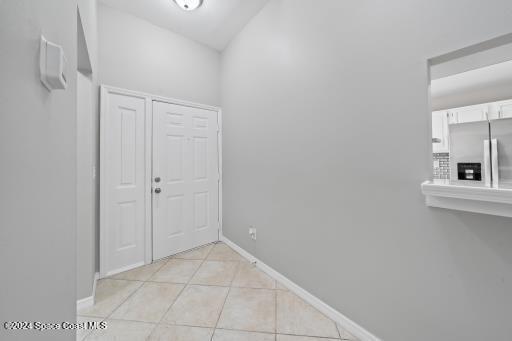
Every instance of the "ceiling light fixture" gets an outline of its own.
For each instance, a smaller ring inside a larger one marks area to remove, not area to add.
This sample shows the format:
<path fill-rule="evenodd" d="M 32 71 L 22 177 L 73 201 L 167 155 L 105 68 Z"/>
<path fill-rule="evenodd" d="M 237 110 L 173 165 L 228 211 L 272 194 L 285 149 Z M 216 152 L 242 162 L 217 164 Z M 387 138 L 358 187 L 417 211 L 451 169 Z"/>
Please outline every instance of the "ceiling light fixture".
<path fill-rule="evenodd" d="M 203 0 L 174 0 L 175 3 L 181 8 L 186 11 L 191 11 L 195 10 L 201 6 L 203 2 Z"/>

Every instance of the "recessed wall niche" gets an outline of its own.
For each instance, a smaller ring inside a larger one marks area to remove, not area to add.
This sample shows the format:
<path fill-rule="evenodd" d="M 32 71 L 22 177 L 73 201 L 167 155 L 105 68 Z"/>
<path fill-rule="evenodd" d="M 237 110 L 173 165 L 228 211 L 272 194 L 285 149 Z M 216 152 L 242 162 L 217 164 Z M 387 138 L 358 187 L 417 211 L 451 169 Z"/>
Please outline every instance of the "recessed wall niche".
<path fill-rule="evenodd" d="M 492 187 L 492 143 L 493 137 L 490 133 L 491 126 L 500 127 L 493 129 L 496 135 L 500 129 L 506 136 L 506 130 L 512 129 L 512 34 L 508 34 L 430 59 L 429 64 L 430 85 L 429 89 L 432 129 L 432 180 L 442 183 Z M 512 168 L 512 146 L 508 147 L 508 137 L 501 135 L 501 143 L 498 142 L 501 153 L 496 152 L 494 156 L 499 158 L 500 165 L 496 165 L 494 185 L 505 185 L 509 180 L 512 185 L 512 174 L 508 174 Z M 485 143 L 489 143 L 489 156 Z M 512 144 L 512 135 L 509 142 Z"/>

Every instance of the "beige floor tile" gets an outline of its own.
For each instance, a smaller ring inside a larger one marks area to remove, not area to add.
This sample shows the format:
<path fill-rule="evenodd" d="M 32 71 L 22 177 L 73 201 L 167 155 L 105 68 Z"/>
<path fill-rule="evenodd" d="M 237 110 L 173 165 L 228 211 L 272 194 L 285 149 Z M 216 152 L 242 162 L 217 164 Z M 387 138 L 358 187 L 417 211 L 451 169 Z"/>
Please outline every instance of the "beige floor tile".
<path fill-rule="evenodd" d="M 278 334 L 276 340 L 277 341 L 338 341 L 339 339 L 326 338 L 322 338 L 303 336 L 283 335 Z"/>
<path fill-rule="evenodd" d="M 229 289 L 226 287 L 206 286 L 190 285 L 185 288 L 163 319 L 161 323 L 203 327 L 214 327 L 217 321 Z"/>
<path fill-rule="evenodd" d="M 298 335 L 324 337 L 338 338 L 338 332 L 335 323 L 310 305 L 294 294 L 288 291 L 281 291 L 277 290 L 277 333 Z"/>
<path fill-rule="evenodd" d="M 94 306 L 83 309 L 77 312 L 79 315 L 84 316 L 103 317 L 107 317 L 136 290 L 143 284 L 143 282 L 135 281 L 129 281 L 109 279 L 101 279 L 97 284 L 95 302 Z"/>
<path fill-rule="evenodd" d="M 210 341 L 213 333 L 213 329 L 205 328 L 193 327 L 179 326 L 163 325 L 161 324 L 156 327 L 151 335 L 148 340 L 151 341 Z"/>
<path fill-rule="evenodd" d="M 239 261 L 243 260 L 243 257 L 233 250 L 230 247 L 223 243 L 217 243 L 211 251 L 207 259 L 209 260 L 230 261 Z"/>
<path fill-rule="evenodd" d="M 173 258 L 184 259 L 189 259 L 202 260 L 206 258 L 212 249 L 214 245 L 210 244 L 190 251 L 184 252 L 174 256 Z"/>
<path fill-rule="evenodd" d="M 201 266 L 190 282 L 192 284 L 214 285 L 223 286 L 230 286 L 233 279 L 237 270 L 239 262 L 227 261 L 229 262 L 215 261 L 205 261 Z"/>
<path fill-rule="evenodd" d="M 341 325 L 337 324 L 337 326 L 340 336 L 341 340 L 357 341 L 360 339 L 358 339 L 350 333 L 344 329 Z"/>
<path fill-rule="evenodd" d="M 239 270 L 232 285 L 235 287 L 257 288 L 274 289 L 276 286 L 276 281 L 256 267 L 255 265 L 248 263 L 241 263 Z"/>
<path fill-rule="evenodd" d="M 289 289 L 282 284 L 280 282 L 276 281 L 276 288 L 277 290 L 281 290 L 288 291 Z"/>
<path fill-rule="evenodd" d="M 184 286 L 183 284 L 160 283 L 147 282 L 140 288 L 113 313 L 111 318 L 116 319 L 158 323 L 180 293 Z"/>
<path fill-rule="evenodd" d="M 214 334 L 212 341 L 275 341 L 275 334 L 260 333 L 240 331 L 236 331 L 228 330 L 217 329 Z"/>
<path fill-rule="evenodd" d="M 85 339 L 85 337 L 92 333 L 92 329 L 77 329 L 76 332 L 76 339 L 77 341 L 81 341 Z M 82 316 L 77 316 L 77 323 L 100 322 L 104 319 L 102 318 L 88 317 Z"/>
<path fill-rule="evenodd" d="M 85 340 L 90 341 L 143 341 L 148 338 L 155 326 L 154 324 L 139 322 L 127 321 L 107 320 L 107 329 L 93 331 Z"/>
<path fill-rule="evenodd" d="M 146 281 L 157 271 L 168 261 L 166 260 L 164 261 L 158 261 L 148 265 L 142 266 L 110 277 L 113 279 L 132 280 L 142 281 Z"/>
<path fill-rule="evenodd" d="M 201 264 L 203 262 L 200 260 L 192 260 L 174 259 L 170 259 L 167 263 L 154 274 L 150 279 L 150 281 L 160 282 L 183 283 L 187 283 L 194 274 Z"/>
<path fill-rule="evenodd" d="M 275 332 L 275 291 L 271 290 L 262 289 L 232 288 L 228 296 L 218 324 L 218 328 L 262 332 Z"/>

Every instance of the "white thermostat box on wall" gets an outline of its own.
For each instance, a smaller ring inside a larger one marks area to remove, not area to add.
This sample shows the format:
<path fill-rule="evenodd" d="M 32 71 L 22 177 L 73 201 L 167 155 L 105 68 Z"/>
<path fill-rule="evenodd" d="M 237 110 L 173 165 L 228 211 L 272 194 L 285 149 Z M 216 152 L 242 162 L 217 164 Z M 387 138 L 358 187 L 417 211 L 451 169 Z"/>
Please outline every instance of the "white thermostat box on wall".
<path fill-rule="evenodd" d="M 40 64 L 41 80 L 48 90 L 61 89 L 66 89 L 67 84 L 66 75 L 66 59 L 62 47 L 46 40 L 43 36 L 41 36 L 40 49 Z"/>

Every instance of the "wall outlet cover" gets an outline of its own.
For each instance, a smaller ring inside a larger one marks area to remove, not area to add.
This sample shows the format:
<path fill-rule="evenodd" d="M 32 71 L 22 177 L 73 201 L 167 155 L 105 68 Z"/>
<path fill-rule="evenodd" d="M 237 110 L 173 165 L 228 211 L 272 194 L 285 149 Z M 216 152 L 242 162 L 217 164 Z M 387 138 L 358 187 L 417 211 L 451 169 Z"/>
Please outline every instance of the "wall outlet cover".
<path fill-rule="evenodd" d="M 249 236 L 250 234 L 251 239 L 256 240 L 256 228 L 251 226 L 250 228 L 249 226 Z"/>

